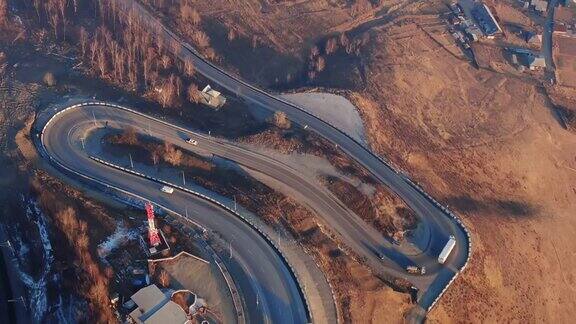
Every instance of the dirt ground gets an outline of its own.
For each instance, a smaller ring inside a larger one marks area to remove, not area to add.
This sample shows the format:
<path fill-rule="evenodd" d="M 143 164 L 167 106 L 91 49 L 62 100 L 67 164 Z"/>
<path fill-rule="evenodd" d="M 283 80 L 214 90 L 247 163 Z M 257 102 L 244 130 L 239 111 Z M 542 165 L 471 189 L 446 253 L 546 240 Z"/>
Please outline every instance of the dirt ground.
<path fill-rule="evenodd" d="M 351 95 L 352 101 L 360 108 L 370 142 L 373 148 L 413 175 L 428 190 L 463 216 L 473 235 L 474 248 L 471 266 L 449 291 L 429 317 L 430 322 L 450 322 L 569 321 L 576 313 L 573 268 L 576 264 L 576 258 L 573 252 L 576 244 L 571 238 L 576 232 L 576 222 L 572 211 L 576 209 L 576 136 L 562 128 L 543 88 L 529 78 L 516 77 L 504 69 L 494 69 L 488 65 L 476 70 L 465 61 L 451 54 L 423 29 L 399 22 L 372 28 L 370 50 L 362 53 L 361 58 L 366 74 L 366 88 Z M 500 18 L 509 24 L 537 30 L 538 19 L 527 15 L 508 3 L 496 6 Z M 443 4 L 437 0 L 423 6 L 407 6 L 403 12 L 415 16 L 437 12 Z M 237 12 L 229 8 L 218 11 L 218 18 L 232 23 Z M 242 20 L 258 26 L 264 18 L 257 12 Z M 363 313 L 363 319 L 381 321 L 381 311 Z M 290 24 L 280 24 L 291 32 Z"/>
<path fill-rule="evenodd" d="M 557 81 L 560 85 L 570 87 L 576 87 L 576 38 L 555 35 L 553 40 L 555 45 L 553 49 L 553 55 L 556 68 L 556 75 Z"/>
<path fill-rule="evenodd" d="M 236 316 L 230 292 L 220 271 L 214 262 L 209 262 L 191 255 L 181 254 L 175 258 L 170 260 L 164 260 L 153 262 L 158 273 L 162 268 L 170 275 L 169 286 L 176 290 L 186 289 L 190 291 L 206 301 L 209 308 L 219 318 L 221 323 L 232 323 L 236 321 Z"/>
<path fill-rule="evenodd" d="M 370 76 L 367 91 L 371 96 L 357 94 L 355 101 L 361 108 L 371 142 L 374 148 L 408 171 L 428 190 L 463 216 L 473 235 L 474 248 L 470 267 L 448 292 L 429 316 L 430 322 L 508 322 L 516 320 L 529 322 L 566 321 L 576 314 L 573 268 L 576 264 L 574 235 L 576 227 L 573 211 L 576 207 L 576 137 L 561 127 L 542 88 L 505 74 L 483 69 L 477 70 L 449 55 L 422 34 L 415 32 L 412 37 L 395 40 L 395 35 L 402 32 L 402 27 L 393 26 L 384 30 L 375 43 L 369 67 L 373 72 Z"/>

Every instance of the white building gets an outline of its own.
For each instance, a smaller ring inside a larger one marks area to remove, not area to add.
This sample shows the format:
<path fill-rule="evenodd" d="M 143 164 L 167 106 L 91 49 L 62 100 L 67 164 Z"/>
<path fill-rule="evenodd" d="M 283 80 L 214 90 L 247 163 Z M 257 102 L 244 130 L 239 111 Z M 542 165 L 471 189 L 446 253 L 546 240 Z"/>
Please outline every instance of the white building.
<path fill-rule="evenodd" d="M 535 10 L 542 13 L 547 11 L 548 2 L 544 0 L 531 0 L 531 3 Z"/>
<path fill-rule="evenodd" d="M 208 85 L 202 90 L 201 94 L 203 99 L 203 103 L 214 108 L 219 108 L 223 106 L 226 102 L 226 98 L 218 91 L 215 90 L 210 87 L 210 85 Z"/>
<path fill-rule="evenodd" d="M 138 307 L 130 313 L 129 316 L 133 323 L 142 324 L 183 324 L 187 322 L 187 316 L 184 310 L 161 291 L 155 284 L 143 288 L 130 297 L 131 299 Z"/>

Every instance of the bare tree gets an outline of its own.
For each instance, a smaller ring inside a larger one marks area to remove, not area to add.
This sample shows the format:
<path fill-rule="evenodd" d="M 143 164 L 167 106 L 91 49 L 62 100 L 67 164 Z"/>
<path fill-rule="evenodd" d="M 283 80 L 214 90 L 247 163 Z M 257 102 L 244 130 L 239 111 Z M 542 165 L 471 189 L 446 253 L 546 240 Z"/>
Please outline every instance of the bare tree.
<path fill-rule="evenodd" d="M 165 152 L 163 156 L 164 160 L 169 163 L 175 166 L 180 165 L 182 161 L 182 151 L 179 150 L 174 147 L 175 146 L 166 142 L 165 142 L 164 146 L 164 150 Z"/>
<path fill-rule="evenodd" d="M 256 46 L 257 48 L 259 42 L 259 38 L 258 35 L 253 35 L 251 41 L 251 43 L 252 49 L 256 49 Z"/>
<path fill-rule="evenodd" d="M 284 129 L 289 129 L 291 126 L 291 121 L 290 121 L 285 113 L 281 111 L 276 111 L 273 116 L 273 121 L 272 119 L 273 124 L 279 128 Z"/>
<path fill-rule="evenodd" d="M 171 64 L 171 60 L 169 56 L 167 55 L 162 55 L 161 59 L 160 60 L 163 68 L 166 69 L 170 68 Z"/>
<path fill-rule="evenodd" d="M 204 49 L 204 53 L 205 57 L 209 60 L 216 61 L 219 59 L 218 55 L 217 55 L 215 50 L 211 47 L 208 47 Z"/>
<path fill-rule="evenodd" d="M 88 40 L 88 36 L 85 28 L 82 26 L 80 29 L 79 34 L 79 38 L 81 50 L 81 54 L 83 58 L 84 56 L 85 58 L 86 54 Z"/>
<path fill-rule="evenodd" d="M 310 71 L 309 70 L 308 75 L 309 80 L 312 80 L 316 78 L 316 72 L 314 71 Z"/>
<path fill-rule="evenodd" d="M 150 151 L 151 156 L 154 165 L 157 165 L 159 161 L 163 154 L 163 151 L 161 147 L 159 146 L 156 147 Z"/>
<path fill-rule="evenodd" d="M 324 58 L 325 57 L 319 56 L 316 61 L 315 67 L 317 72 L 321 72 L 325 69 L 326 65 L 326 62 Z"/>
<path fill-rule="evenodd" d="M 202 97 L 201 93 L 197 85 L 192 83 L 193 84 L 190 84 L 187 90 L 187 93 L 189 101 L 193 103 L 198 103 L 201 101 Z"/>
<path fill-rule="evenodd" d="M 229 41 L 232 41 L 236 39 L 237 38 L 237 34 L 235 30 L 232 28 L 230 28 L 228 32 L 228 33 L 227 37 Z"/>
<path fill-rule="evenodd" d="M 49 10 L 49 23 L 52 28 L 53 28 L 54 34 L 56 39 L 58 39 L 58 29 L 60 25 L 60 16 L 59 16 L 57 11 L 55 10 Z"/>
<path fill-rule="evenodd" d="M 166 288 L 169 286 L 170 282 L 170 277 L 167 271 L 163 269 L 162 269 L 158 277 L 158 281 L 160 285 Z"/>
<path fill-rule="evenodd" d="M 170 106 L 173 102 L 175 98 L 175 90 L 174 85 L 170 79 L 165 79 L 161 86 L 159 90 L 159 101 L 163 108 Z"/>
<path fill-rule="evenodd" d="M 179 97 L 181 93 L 182 83 L 182 79 L 174 74 L 171 74 L 169 78 L 169 81 L 174 89 L 174 97 Z"/>
<path fill-rule="evenodd" d="M 0 0 L 0 25 L 4 25 L 8 23 L 8 5 L 7 0 Z"/>
<path fill-rule="evenodd" d="M 189 77 L 192 77 L 195 73 L 195 68 L 192 62 L 193 61 L 187 60 L 184 63 L 184 74 Z"/>
<path fill-rule="evenodd" d="M 55 86 L 56 84 L 56 80 L 52 72 L 46 72 L 43 78 L 44 83 L 48 86 L 51 87 Z"/>
<path fill-rule="evenodd" d="M 317 46 L 315 45 L 311 48 L 310 53 L 310 58 L 312 59 L 319 55 L 319 50 Z"/>
<path fill-rule="evenodd" d="M 198 47 L 203 48 L 205 48 L 209 46 L 210 44 L 210 39 L 207 34 L 202 31 L 198 30 L 197 30 L 193 32 L 192 38 Z"/>
<path fill-rule="evenodd" d="M 344 33 L 343 32 L 340 36 L 340 45 L 345 48 L 349 45 L 350 41 L 346 34 Z"/>
<path fill-rule="evenodd" d="M 338 46 L 338 40 L 335 38 L 331 38 L 326 41 L 325 51 L 326 55 L 329 55 L 333 53 L 337 50 Z"/>
<path fill-rule="evenodd" d="M 198 26 L 201 22 L 201 17 L 197 10 L 195 9 L 193 9 L 191 13 L 190 18 L 191 23 L 195 26 Z"/>
<path fill-rule="evenodd" d="M 124 132 L 119 136 L 118 141 L 118 143 L 123 144 L 131 145 L 135 145 L 139 143 L 138 139 L 137 134 L 134 128 L 130 127 L 129 127 L 124 130 Z"/>

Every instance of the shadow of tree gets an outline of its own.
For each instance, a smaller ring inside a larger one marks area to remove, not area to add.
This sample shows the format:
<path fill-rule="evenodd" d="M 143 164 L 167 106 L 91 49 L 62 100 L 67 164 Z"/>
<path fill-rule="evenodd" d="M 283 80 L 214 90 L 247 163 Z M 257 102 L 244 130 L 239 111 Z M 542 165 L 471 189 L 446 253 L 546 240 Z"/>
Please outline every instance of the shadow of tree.
<path fill-rule="evenodd" d="M 449 205 L 462 212 L 489 212 L 503 216 L 526 217 L 536 216 L 537 211 L 537 207 L 523 201 L 499 199 L 479 200 L 473 198 L 468 195 L 463 195 L 461 196 L 457 196 L 451 197 L 446 200 Z"/>

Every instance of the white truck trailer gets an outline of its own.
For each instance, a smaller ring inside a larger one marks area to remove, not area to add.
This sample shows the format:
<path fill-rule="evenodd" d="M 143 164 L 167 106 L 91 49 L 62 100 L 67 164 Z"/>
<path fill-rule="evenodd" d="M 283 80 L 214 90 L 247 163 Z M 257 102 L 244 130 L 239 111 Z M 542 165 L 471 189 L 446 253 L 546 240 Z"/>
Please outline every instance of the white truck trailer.
<path fill-rule="evenodd" d="M 451 235 L 448 241 L 438 257 L 438 261 L 440 264 L 444 264 L 447 259 L 455 246 L 456 242 L 455 236 Z"/>

